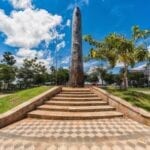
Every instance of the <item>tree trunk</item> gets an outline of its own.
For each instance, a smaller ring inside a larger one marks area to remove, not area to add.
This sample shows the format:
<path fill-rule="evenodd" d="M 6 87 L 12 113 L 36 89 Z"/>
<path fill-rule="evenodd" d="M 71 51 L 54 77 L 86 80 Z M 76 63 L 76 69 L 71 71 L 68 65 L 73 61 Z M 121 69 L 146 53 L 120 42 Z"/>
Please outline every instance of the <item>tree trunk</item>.
<path fill-rule="evenodd" d="M 128 71 L 128 67 L 129 66 L 125 65 L 124 78 L 124 89 L 126 89 L 127 91 L 128 87 L 128 75 L 127 77 Z"/>

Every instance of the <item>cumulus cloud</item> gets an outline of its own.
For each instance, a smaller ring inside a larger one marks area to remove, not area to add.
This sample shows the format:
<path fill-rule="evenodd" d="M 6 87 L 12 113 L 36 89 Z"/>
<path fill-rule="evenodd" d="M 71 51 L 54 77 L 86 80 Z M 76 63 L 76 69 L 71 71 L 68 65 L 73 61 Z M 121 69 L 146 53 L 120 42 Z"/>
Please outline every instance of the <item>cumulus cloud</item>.
<path fill-rule="evenodd" d="M 58 51 L 66 46 L 66 45 L 65 41 L 60 42 L 58 45 L 57 43 L 56 50 L 57 51 Z"/>
<path fill-rule="evenodd" d="M 6 36 L 6 38 L 5 43 L 11 46 L 17 47 L 28 48 L 32 48 L 36 47 L 42 42 L 50 43 L 52 40 L 62 38 L 64 35 L 58 33 L 56 29 L 56 27 L 60 25 L 62 21 L 62 17 L 57 15 L 53 15 L 49 13 L 45 10 L 39 9 L 41 10 L 26 9 L 23 11 L 12 11 L 11 15 L 9 16 L 8 16 L 3 12 L 5 11 L 0 10 L 0 31 L 4 33 Z"/>
<path fill-rule="evenodd" d="M 63 20 L 61 16 L 52 14 L 43 9 L 36 9 L 32 4 L 32 0 L 8 0 L 13 6 L 15 9 L 9 14 L 11 15 L 6 15 L 4 11 L 0 9 L 0 33 L 4 34 L 5 40 L 5 44 L 9 45 L 9 46 L 17 48 L 18 50 L 14 56 L 17 61 L 16 65 L 20 67 L 23 63 L 23 60 L 27 58 L 27 59 L 31 59 L 37 57 L 39 61 L 44 63 L 47 68 L 49 68 L 49 66 L 53 64 L 53 58 L 49 50 L 38 50 L 41 43 L 45 45 L 46 49 L 47 49 L 50 43 L 53 42 L 57 45 L 57 50 L 59 51 L 60 49 L 65 47 L 65 41 L 62 41 L 65 35 L 60 29 L 61 33 L 58 32 L 58 27 L 62 28 L 62 22 Z M 70 23 L 68 19 L 65 25 L 69 27 Z M 58 40 L 59 44 L 56 43 Z"/>
<path fill-rule="evenodd" d="M 9 1 L 13 6 L 13 7 L 17 9 L 21 9 L 32 8 L 33 7 L 32 4 L 32 0 L 9 0 Z"/>
<path fill-rule="evenodd" d="M 44 52 L 42 51 L 33 50 L 22 48 L 17 51 L 16 56 L 24 58 L 35 58 L 33 57 L 42 58 L 44 56 Z"/>
<path fill-rule="evenodd" d="M 36 57 L 38 58 L 38 62 L 42 62 L 46 67 L 48 70 L 49 68 L 49 66 L 52 65 L 53 61 L 53 59 L 49 51 L 38 50 L 30 49 L 20 48 L 17 52 L 15 56 L 14 56 L 17 62 L 16 63 L 17 66 L 22 66 L 24 58 L 25 59 L 32 59 Z"/>

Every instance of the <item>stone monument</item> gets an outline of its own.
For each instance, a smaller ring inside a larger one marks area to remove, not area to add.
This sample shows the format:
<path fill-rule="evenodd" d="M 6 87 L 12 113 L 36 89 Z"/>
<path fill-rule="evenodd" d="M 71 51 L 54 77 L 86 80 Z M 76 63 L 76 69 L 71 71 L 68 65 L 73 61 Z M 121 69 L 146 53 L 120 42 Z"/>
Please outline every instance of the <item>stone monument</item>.
<path fill-rule="evenodd" d="M 70 78 L 69 83 L 71 87 L 84 87 L 84 74 L 83 67 L 82 50 L 82 32 L 81 13 L 79 7 L 75 7 L 73 14 L 72 27 L 72 50 L 71 59 L 70 74 Z"/>

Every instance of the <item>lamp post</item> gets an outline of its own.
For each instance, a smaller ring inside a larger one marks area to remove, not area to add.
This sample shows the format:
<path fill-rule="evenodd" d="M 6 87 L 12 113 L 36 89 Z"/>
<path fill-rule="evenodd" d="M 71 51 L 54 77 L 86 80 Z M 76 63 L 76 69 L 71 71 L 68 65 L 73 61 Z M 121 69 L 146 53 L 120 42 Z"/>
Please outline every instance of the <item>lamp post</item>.
<path fill-rule="evenodd" d="M 57 86 L 57 62 L 58 64 L 57 59 L 57 48 L 55 51 L 55 69 L 56 67 L 55 76 L 56 79 L 55 80 L 56 83 L 55 83 Z"/>

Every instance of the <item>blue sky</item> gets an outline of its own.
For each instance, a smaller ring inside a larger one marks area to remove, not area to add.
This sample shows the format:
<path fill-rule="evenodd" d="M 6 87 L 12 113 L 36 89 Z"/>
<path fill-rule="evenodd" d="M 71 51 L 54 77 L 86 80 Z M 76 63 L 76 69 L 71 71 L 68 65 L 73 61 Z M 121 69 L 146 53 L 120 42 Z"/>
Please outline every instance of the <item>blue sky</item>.
<path fill-rule="evenodd" d="M 138 25 L 144 29 L 150 29 L 150 19 L 149 15 L 150 5 L 150 0 L 1 0 L 0 3 L 0 57 L 4 51 L 11 51 L 17 59 L 17 65 L 21 65 L 24 58 L 31 58 L 38 55 L 40 61 L 44 61 L 47 66 L 55 64 L 55 53 L 57 50 L 58 65 L 64 67 L 69 66 L 69 58 L 71 50 L 71 25 L 72 13 L 73 9 L 77 4 L 80 8 L 82 13 L 82 23 L 83 35 L 90 34 L 96 39 L 101 40 L 108 34 L 112 32 L 122 33 L 129 37 L 131 36 L 131 27 L 134 25 Z M 91 61 L 85 64 L 86 71 L 90 66 L 96 66 L 100 64 L 100 62 L 95 62 Z M 89 46 L 87 43 L 83 42 L 83 51 L 84 55 L 88 55 Z M 117 68 L 113 70 L 115 73 L 118 69 Z"/>

